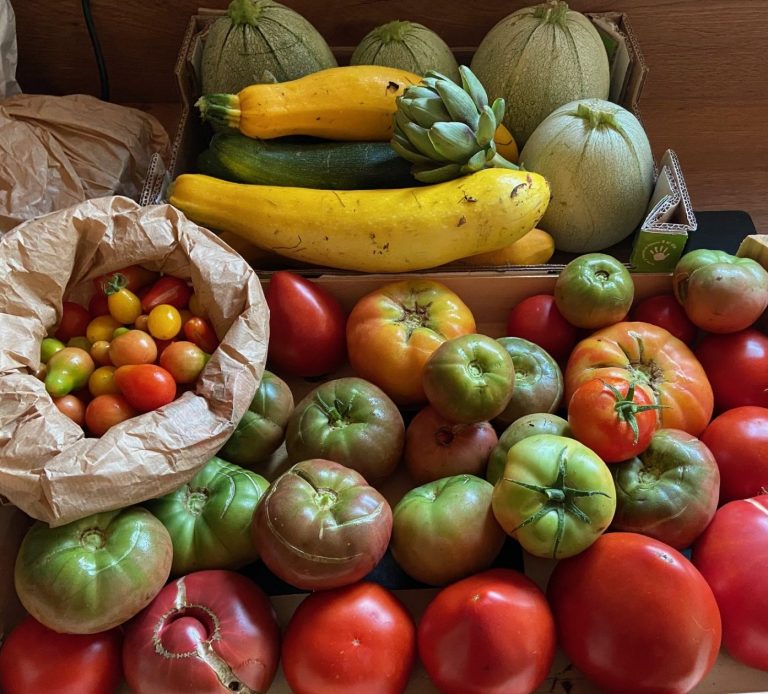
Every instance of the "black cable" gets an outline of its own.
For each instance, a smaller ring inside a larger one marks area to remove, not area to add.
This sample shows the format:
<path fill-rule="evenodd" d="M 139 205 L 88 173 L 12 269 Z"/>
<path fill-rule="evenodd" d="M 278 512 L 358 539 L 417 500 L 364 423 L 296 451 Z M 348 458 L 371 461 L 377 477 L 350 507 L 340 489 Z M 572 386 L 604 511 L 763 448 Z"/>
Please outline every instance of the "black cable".
<path fill-rule="evenodd" d="M 104 101 L 110 101 L 110 92 L 109 81 L 106 64 L 98 38 L 91 10 L 90 0 L 81 0 L 83 14 L 95 57 L 99 74 L 100 86 L 100 98 Z"/>

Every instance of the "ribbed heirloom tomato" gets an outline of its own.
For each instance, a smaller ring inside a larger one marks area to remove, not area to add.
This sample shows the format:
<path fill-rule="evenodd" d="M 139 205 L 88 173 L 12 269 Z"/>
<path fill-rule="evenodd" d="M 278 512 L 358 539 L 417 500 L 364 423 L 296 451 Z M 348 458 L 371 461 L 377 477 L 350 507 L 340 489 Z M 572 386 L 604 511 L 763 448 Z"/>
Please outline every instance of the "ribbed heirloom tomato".
<path fill-rule="evenodd" d="M 354 307 L 347 320 L 347 345 L 350 362 L 357 375 L 378 385 L 399 405 L 411 405 L 426 402 L 426 397 L 422 383 L 423 366 L 435 350 L 448 339 L 476 332 L 475 320 L 470 310 L 454 292 L 442 283 L 427 279 L 408 279 L 387 284 L 374 290 L 360 299 Z"/>
<path fill-rule="evenodd" d="M 649 386 L 657 404 L 662 406 L 657 412 L 660 427 L 681 429 L 694 436 L 699 435 L 709 423 L 713 410 L 713 392 L 703 368 L 688 346 L 664 329 L 647 323 L 637 321 L 617 323 L 594 333 L 577 344 L 568 361 L 565 371 L 565 403 L 568 404 L 576 389 L 583 383 L 594 378 L 618 377 Z"/>

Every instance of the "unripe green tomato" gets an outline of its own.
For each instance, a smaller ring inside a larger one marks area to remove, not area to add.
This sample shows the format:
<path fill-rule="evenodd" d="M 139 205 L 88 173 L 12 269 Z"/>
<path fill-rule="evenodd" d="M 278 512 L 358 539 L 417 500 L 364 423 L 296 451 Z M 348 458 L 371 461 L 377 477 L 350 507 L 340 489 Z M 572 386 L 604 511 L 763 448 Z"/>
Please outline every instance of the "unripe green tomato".
<path fill-rule="evenodd" d="M 54 397 L 60 397 L 85 386 L 95 367 L 93 360 L 88 352 L 77 347 L 67 347 L 52 355 L 47 363 L 47 374 L 45 378 L 45 386 L 50 395 Z"/>
<path fill-rule="evenodd" d="M 45 337 L 41 343 L 41 363 L 47 363 L 52 356 L 59 351 L 65 348 L 65 344 L 61 341 L 55 338 Z"/>

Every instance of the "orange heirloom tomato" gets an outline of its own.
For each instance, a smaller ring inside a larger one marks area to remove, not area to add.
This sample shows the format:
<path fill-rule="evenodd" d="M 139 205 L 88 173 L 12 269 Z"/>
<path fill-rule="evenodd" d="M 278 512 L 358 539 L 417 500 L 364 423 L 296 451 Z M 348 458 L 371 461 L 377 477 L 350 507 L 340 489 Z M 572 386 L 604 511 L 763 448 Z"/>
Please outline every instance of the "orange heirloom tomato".
<path fill-rule="evenodd" d="M 574 392 L 583 383 L 595 378 L 619 378 L 649 385 L 657 404 L 663 406 L 657 411 L 658 427 L 681 429 L 694 436 L 698 436 L 710 421 L 713 411 L 713 391 L 703 368 L 687 345 L 662 328 L 645 322 L 620 322 L 596 332 L 578 343 L 571 354 L 565 370 L 565 404 L 569 403 Z"/>
<path fill-rule="evenodd" d="M 427 279 L 407 279 L 386 284 L 366 295 L 357 302 L 347 320 L 347 346 L 350 363 L 357 375 L 378 385 L 399 405 L 417 404 L 426 401 L 422 380 L 424 365 L 433 352 L 448 339 L 476 332 L 475 320 L 470 310 L 454 292 L 442 283 Z"/>

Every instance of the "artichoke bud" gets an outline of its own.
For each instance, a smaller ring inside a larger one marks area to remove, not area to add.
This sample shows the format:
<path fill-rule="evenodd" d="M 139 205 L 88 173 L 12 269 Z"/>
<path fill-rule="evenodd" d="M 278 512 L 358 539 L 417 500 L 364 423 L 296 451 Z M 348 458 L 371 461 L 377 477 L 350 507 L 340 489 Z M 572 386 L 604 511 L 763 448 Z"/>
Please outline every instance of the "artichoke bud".
<path fill-rule="evenodd" d="M 413 171 L 414 178 L 425 183 L 438 183 L 450 180 L 459 177 L 462 173 L 462 167 L 457 164 L 450 164 L 435 168 L 427 168 L 415 167 Z"/>
<path fill-rule="evenodd" d="M 464 164 L 476 151 L 477 147 L 473 132 L 466 124 L 458 122 L 441 122 L 434 125 L 428 132 L 429 138 L 435 150 L 448 161 Z"/>
<path fill-rule="evenodd" d="M 477 129 L 476 140 L 478 145 L 483 148 L 487 146 L 493 141 L 497 126 L 497 122 L 490 107 L 486 106 L 480 116 Z"/>
<path fill-rule="evenodd" d="M 468 94 L 454 83 L 449 81 L 438 83 L 437 89 L 449 114 L 453 120 L 459 121 L 465 123 L 473 129 L 477 127 L 479 116 L 478 111 L 474 103 Z"/>
<path fill-rule="evenodd" d="M 506 107 L 504 98 L 498 97 L 493 103 L 491 107 L 494 116 L 497 124 L 502 123 Z"/>
<path fill-rule="evenodd" d="M 480 82 L 467 66 L 459 66 L 463 89 L 470 95 L 478 111 L 482 111 L 488 104 L 488 99 L 486 91 Z"/>
<path fill-rule="evenodd" d="M 430 139 L 427 129 L 415 124 L 409 122 L 402 127 L 402 131 L 413 147 L 420 153 L 435 161 L 446 161 L 435 149 Z"/>

